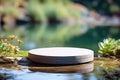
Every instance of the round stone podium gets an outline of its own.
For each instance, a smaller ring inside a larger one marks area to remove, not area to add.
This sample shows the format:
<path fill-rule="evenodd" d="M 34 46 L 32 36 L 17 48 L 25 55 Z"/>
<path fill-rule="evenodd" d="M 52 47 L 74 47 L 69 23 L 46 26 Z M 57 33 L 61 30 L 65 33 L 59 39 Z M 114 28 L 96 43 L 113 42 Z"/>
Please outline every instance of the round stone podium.
<path fill-rule="evenodd" d="M 94 60 L 94 52 L 92 50 L 81 48 L 65 47 L 52 47 L 50 48 L 42 48 L 34 49 L 29 51 L 29 56 L 28 56 L 31 61 L 38 63 L 51 64 L 62 65 L 71 64 L 86 63 Z"/>

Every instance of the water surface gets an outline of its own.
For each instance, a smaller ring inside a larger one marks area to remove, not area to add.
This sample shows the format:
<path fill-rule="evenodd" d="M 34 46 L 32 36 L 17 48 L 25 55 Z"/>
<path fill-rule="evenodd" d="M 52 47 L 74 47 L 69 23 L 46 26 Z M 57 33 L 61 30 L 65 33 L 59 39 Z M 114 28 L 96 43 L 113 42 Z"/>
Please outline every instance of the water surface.
<path fill-rule="evenodd" d="M 39 64 L 33 63 L 29 61 L 21 61 L 16 64 L 0 64 L 0 80 L 119 80 L 120 74 L 120 62 L 117 60 L 116 60 L 108 58 L 94 58 L 96 59 L 92 62 L 91 62 L 84 64 L 68 65 L 53 65 Z M 112 60 L 112 63 L 111 61 Z"/>
<path fill-rule="evenodd" d="M 8 26 L 8 27 L 3 26 L 1 31 L 0 32 L 0 38 L 5 38 L 5 36 L 12 34 L 16 35 L 24 41 L 24 43 L 25 44 L 21 45 L 21 49 L 25 50 L 29 50 L 34 48 L 49 47 L 75 47 L 86 48 L 94 50 L 96 55 L 97 55 L 98 46 L 98 42 L 99 42 L 106 38 L 111 37 L 116 39 L 120 38 L 120 29 L 119 27 L 109 26 L 98 26 L 78 25 L 32 25 L 29 24 L 25 25 L 20 25 L 13 27 Z M 115 59 L 103 58 L 98 59 L 98 57 L 95 61 L 88 63 L 84 64 L 70 65 L 65 66 L 65 65 L 60 66 L 37 64 L 33 63 L 29 63 L 29 61 L 25 62 L 19 62 L 16 64 L 0 64 L 0 80 L 120 80 L 119 78 L 120 76 L 120 61 Z"/>
<path fill-rule="evenodd" d="M 24 42 L 24 44 L 20 47 L 25 50 L 29 50 L 34 48 L 49 47 L 64 47 L 62 46 L 71 47 L 78 47 L 91 49 L 97 52 L 98 48 L 98 42 L 99 42 L 106 38 L 111 37 L 116 39 L 120 38 L 120 29 L 119 27 L 111 26 L 96 26 L 80 25 L 81 24 L 73 25 L 67 25 L 63 24 L 59 25 L 47 25 L 45 24 L 41 25 L 35 24 L 37 25 L 33 25 L 27 24 L 29 25 L 20 25 L 10 28 L 9 26 L 6 28 L 4 28 L 6 26 L 3 26 L 3 29 L 0 32 L 0 37 L 3 37 L 12 34 L 16 35 L 21 38 Z"/>

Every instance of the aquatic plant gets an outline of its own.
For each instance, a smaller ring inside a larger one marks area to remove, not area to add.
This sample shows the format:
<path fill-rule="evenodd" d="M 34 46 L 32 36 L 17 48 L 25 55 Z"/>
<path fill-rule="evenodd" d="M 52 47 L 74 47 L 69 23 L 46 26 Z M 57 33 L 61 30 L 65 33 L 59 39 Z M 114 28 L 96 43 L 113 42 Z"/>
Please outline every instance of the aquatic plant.
<path fill-rule="evenodd" d="M 0 42 L 0 57 L 9 57 L 10 56 L 15 57 L 16 54 L 18 54 L 20 47 L 19 49 L 20 43 L 21 45 L 23 41 L 17 38 L 17 36 L 13 35 L 11 35 L 7 38 L 1 39 Z M 19 46 L 16 46 L 17 45 Z"/>
<path fill-rule="evenodd" d="M 102 54 L 104 56 L 116 56 L 116 58 L 119 54 L 120 56 L 120 39 L 116 40 L 111 38 L 107 38 L 109 39 L 104 39 L 103 42 L 99 42 L 98 44 L 99 48 L 98 53 Z"/>

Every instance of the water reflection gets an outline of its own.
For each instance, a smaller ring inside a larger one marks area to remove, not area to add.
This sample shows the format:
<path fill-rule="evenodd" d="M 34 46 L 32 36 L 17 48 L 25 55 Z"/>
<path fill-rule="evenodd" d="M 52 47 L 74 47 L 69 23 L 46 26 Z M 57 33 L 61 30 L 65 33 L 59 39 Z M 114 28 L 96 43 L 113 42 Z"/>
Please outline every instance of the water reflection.
<path fill-rule="evenodd" d="M 33 29 L 28 31 L 28 35 L 29 37 L 27 41 L 35 42 L 35 45 L 38 47 L 44 47 L 59 46 L 64 46 L 65 42 L 72 38 L 74 36 L 80 35 L 84 33 L 88 30 L 88 28 L 78 25 L 71 26 L 63 25 L 50 26 L 46 26 L 42 25 L 41 26 L 37 25 L 33 26 L 36 28 Z"/>
<path fill-rule="evenodd" d="M 48 67 L 50 66 L 44 67 L 43 65 L 41 68 L 39 64 L 39 67 L 35 68 L 37 67 L 33 67 L 29 68 L 31 67 L 27 68 L 30 70 L 21 70 L 23 71 L 19 70 L 4 69 L 6 68 L 3 69 L 0 69 L 0 75 L 1 75 L 5 76 L 3 77 L 1 77 L 1 80 L 3 79 L 2 78 L 4 79 L 3 80 L 40 80 L 38 79 L 43 80 L 80 80 L 84 79 L 85 76 L 81 73 L 87 73 L 92 71 L 93 69 L 93 63 L 88 63 L 86 64 L 79 65 L 67 66 L 58 66 L 54 67 L 56 66 Z M 69 71 L 74 71 L 75 69 L 76 73 L 65 73 Z M 56 72 L 66 71 L 63 73 L 53 73 L 55 70 L 55 72 L 58 71 Z M 49 73 L 45 73 L 47 70 Z M 39 72 L 39 71 L 43 71 L 44 72 Z M 52 73 L 50 73 L 51 71 Z M 68 70 L 65 70 L 66 69 Z"/>
<path fill-rule="evenodd" d="M 31 65 L 29 66 L 29 70 L 34 71 L 48 72 L 55 72 L 59 73 L 57 72 L 62 73 L 74 73 L 72 72 L 81 73 L 88 73 L 93 71 L 94 67 L 94 63 L 92 62 L 89 63 L 76 65 L 62 66 L 50 66 L 44 65 L 40 65 L 34 66 L 36 65 Z"/>
<path fill-rule="evenodd" d="M 5 68 L 18 70 L 22 70 L 21 66 L 20 65 L 8 63 L 9 64 L 6 63 L 4 64 L 0 64 L 0 68 Z"/>
<path fill-rule="evenodd" d="M 108 37 L 112 37 L 117 39 L 120 38 L 120 28 L 112 26 L 113 27 L 108 26 L 102 27 L 104 26 L 91 27 L 87 25 L 69 25 L 62 24 L 60 25 L 48 25 L 44 24 L 40 25 L 36 24 L 34 25 L 26 24 L 28 25 L 17 26 L 12 29 L 2 29 L 0 32 L 0 38 L 4 38 L 7 35 L 14 34 L 21 38 L 24 42 L 24 45 L 21 46 L 21 49 L 27 50 L 35 48 L 46 47 L 60 47 L 64 46 L 69 47 L 79 47 L 91 49 L 97 52 L 98 48 L 98 42 L 102 41 L 103 39 Z"/>
<path fill-rule="evenodd" d="M 116 38 L 116 39 L 120 38 L 120 28 L 114 27 L 98 27 L 90 28 L 89 26 L 79 25 L 69 26 L 71 25 L 58 25 L 54 26 L 40 25 L 27 25 L 23 26 L 18 26 L 11 29 L 5 29 L 0 31 L 0 38 L 4 38 L 5 36 L 10 34 L 14 34 L 18 36 L 24 41 L 24 45 L 21 46 L 22 49 L 30 49 L 39 47 L 64 46 L 70 47 L 68 46 L 77 47 L 82 47 L 91 49 L 95 51 L 96 50 L 97 52 L 97 43 L 105 38 L 110 37 Z M 108 59 L 109 60 L 103 59 L 105 60 L 99 59 L 101 60 L 95 60 L 94 63 L 82 64 L 82 68 L 81 65 L 63 66 L 55 66 L 57 67 L 50 66 L 50 67 L 43 65 L 38 65 L 34 64 L 30 65 L 29 63 L 14 64 L 0 64 L 0 80 L 2 80 L 1 78 L 1 74 L 3 79 L 4 80 L 107 80 L 105 79 L 111 80 L 109 79 L 113 80 L 114 79 L 119 80 L 120 74 L 119 76 L 120 70 L 119 72 L 120 66 L 120 62 L 116 60 Z M 116 77 L 109 78 L 111 73 L 112 75 Z M 60 73 L 60 72 L 64 72 L 65 73 Z M 73 73 L 68 73 L 68 72 L 72 72 Z M 110 73 L 110 74 L 108 74 L 106 73 Z M 117 71 L 115 70 L 118 69 Z M 50 73 L 45 73 L 48 72 Z M 52 73 L 55 72 L 57 73 Z M 94 67 L 94 71 L 93 69 Z"/>
<path fill-rule="evenodd" d="M 37 72 L 29 72 L 31 71 L 27 72 L 20 71 L 14 70 L 4 69 L 0 69 L 0 80 L 119 80 L 120 75 L 119 74 L 116 76 L 112 75 L 111 77 L 109 74 L 109 78 L 108 76 L 107 78 L 108 74 L 106 74 L 99 76 L 101 75 L 97 75 L 94 73 L 85 74 L 77 73 L 51 73 Z M 100 72 L 104 73 L 103 70 Z"/>
<path fill-rule="evenodd" d="M 49 26 L 45 24 L 41 25 L 36 25 L 38 24 L 34 25 L 28 25 L 15 27 L 14 29 L 10 30 L 2 30 L 2 32 L 0 32 L 2 37 L 3 34 L 3 36 L 11 34 L 14 34 L 18 36 L 24 41 L 24 45 L 20 47 L 23 49 L 30 49 L 38 47 L 44 47 L 59 46 L 64 46 L 65 42 L 69 41 L 69 40 L 75 36 L 78 36 L 84 34 L 86 31 L 87 33 L 87 31 L 89 27 L 82 25 L 63 25 L 65 24 L 59 25 L 49 25 Z"/>
<path fill-rule="evenodd" d="M 57 65 L 58 66 L 52 65 L 38 64 L 30 62 L 29 60 L 25 62 L 18 62 L 18 64 L 0 64 L 0 80 L 119 80 L 120 74 L 120 63 L 119 61 L 108 58 L 102 58 L 98 59 L 97 57 L 97 59 L 95 58 L 94 62 L 87 63 L 85 64 L 72 65 L 68 65 L 64 66 L 66 65 L 61 66 Z M 94 71 L 93 69 L 94 67 Z M 112 78 L 111 76 L 112 74 Z"/>

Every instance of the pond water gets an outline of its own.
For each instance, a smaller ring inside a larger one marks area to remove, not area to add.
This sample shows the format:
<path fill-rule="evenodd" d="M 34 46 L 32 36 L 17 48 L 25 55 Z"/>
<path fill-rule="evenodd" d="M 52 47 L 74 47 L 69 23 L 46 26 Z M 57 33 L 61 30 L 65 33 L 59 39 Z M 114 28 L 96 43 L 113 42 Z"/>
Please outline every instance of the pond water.
<path fill-rule="evenodd" d="M 120 38 L 120 28 L 118 27 L 110 26 L 102 27 L 104 26 L 99 26 L 95 27 L 86 25 L 53 25 L 49 26 L 45 24 L 41 25 L 32 25 L 28 24 L 26 25 L 19 25 L 15 27 L 5 26 L 1 27 L 0 34 L 0 38 L 3 38 L 8 35 L 12 34 L 16 35 L 21 38 L 24 42 L 24 43 L 25 44 L 21 45 L 21 49 L 25 50 L 29 50 L 34 48 L 49 47 L 63 47 L 61 46 L 70 47 L 78 47 L 91 49 L 95 51 L 95 54 L 97 54 L 98 46 L 98 42 L 103 40 L 105 38 L 112 37 L 116 39 Z M 120 61 L 118 60 L 111 59 L 107 58 L 94 58 L 96 59 L 92 62 L 84 64 L 70 65 L 61 65 L 63 66 L 56 65 L 58 66 L 53 65 L 37 64 L 33 63 L 28 60 L 12 64 L 0 64 L 0 80 L 120 80 Z"/>
<path fill-rule="evenodd" d="M 99 42 L 106 38 L 111 37 L 116 39 L 120 38 L 120 29 L 119 27 L 111 26 L 97 26 L 80 25 L 81 24 L 73 25 L 67 25 L 63 24 L 59 25 L 47 25 L 45 24 L 41 25 L 35 24 L 37 25 L 33 25 L 27 24 L 29 25 L 19 25 L 15 27 L 3 26 L 1 31 L 0 32 L 0 37 L 3 37 L 12 34 L 16 35 L 21 38 L 24 42 L 24 43 L 25 44 L 21 45 L 21 49 L 28 50 L 35 48 L 48 47 L 60 47 L 64 46 L 69 47 L 78 47 L 91 49 L 97 52 L 98 48 L 98 42 Z"/>
<path fill-rule="evenodd" d="M 84 64 L 68 65 L 51 65 L 39 64 L 33 63 L 29 61 L 23 61 L 25 62 L 19 61 L 18 63 L 10 64 L 0 64 L 0 80 L 120 80 L 120 61 L 112 59 L 108 58 L 94 58 L 96 59 L 92 62 L 91 62 Z M 112 60 L 112 62 L 110 61 Z"/>

